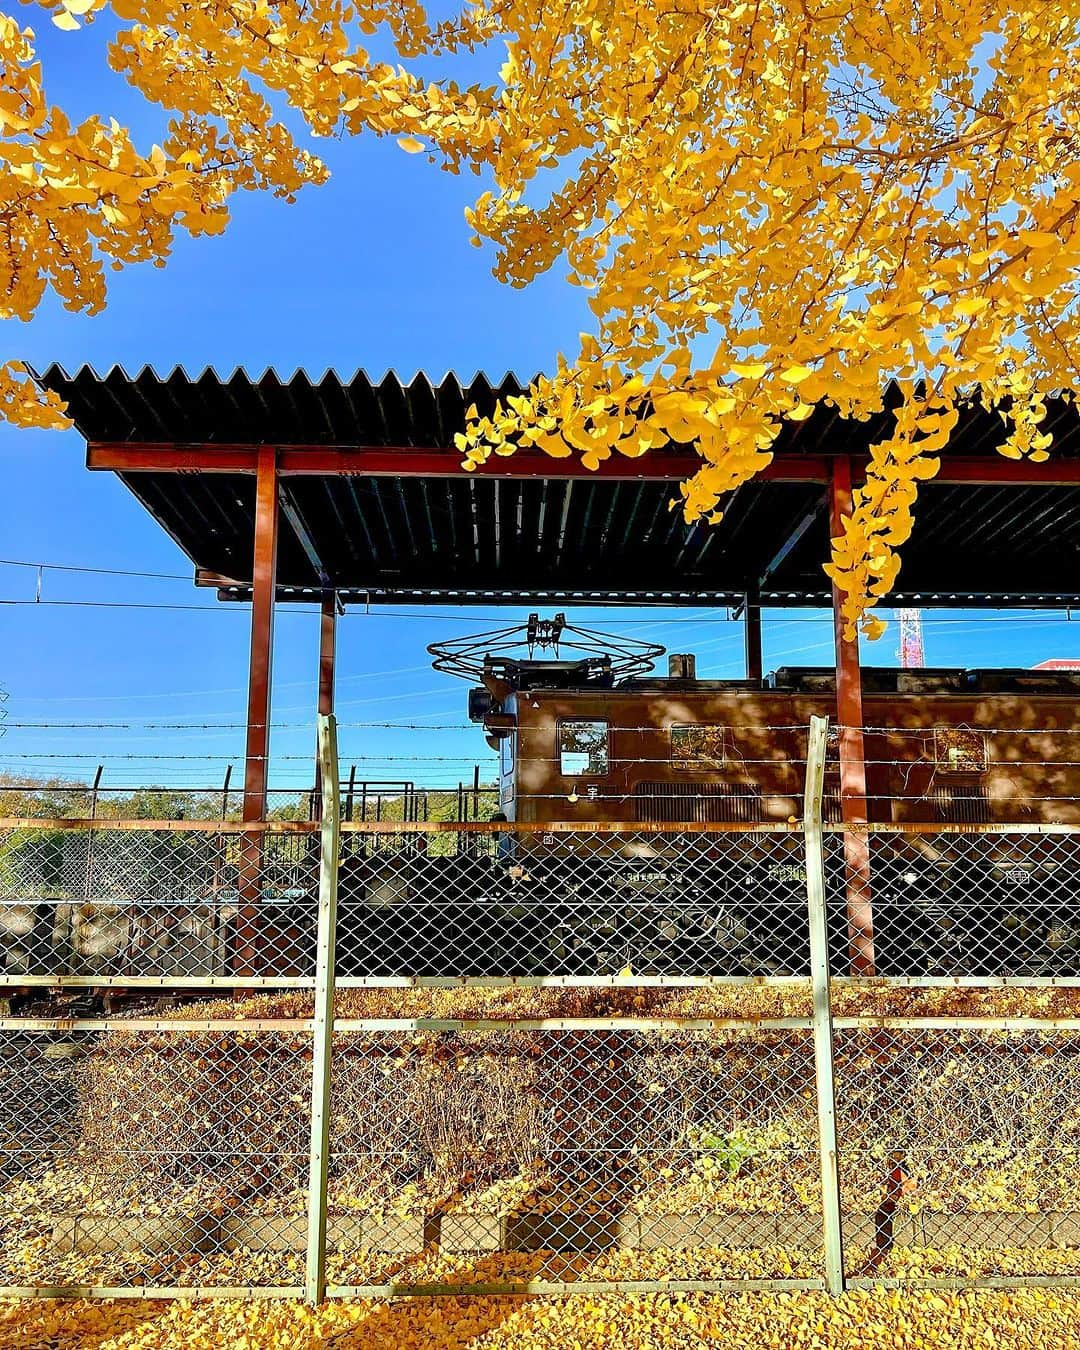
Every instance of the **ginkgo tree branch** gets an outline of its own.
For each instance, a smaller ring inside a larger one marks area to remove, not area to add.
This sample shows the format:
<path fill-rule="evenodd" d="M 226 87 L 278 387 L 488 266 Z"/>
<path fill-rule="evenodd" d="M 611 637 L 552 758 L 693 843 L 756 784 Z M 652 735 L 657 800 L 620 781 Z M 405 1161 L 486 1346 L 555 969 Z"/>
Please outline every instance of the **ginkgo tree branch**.
<path fill-rule="evenodd" d="M 881 416 L 891 380 L 902 390 L 829 562 L 850 631 L 894 583 L 922 481 L 934 474 L 963 400 L 975 397 L 1005 417 L 1004 455 L 1038 460 L 1050 454 L 1046 397 L 1077 378 L 1080 243 L 1080 11 L 1070 2 L 1019 7 L 1007 0 L 684 0 L 655 6 L 644 0 L 476 0 L 434 23 L 418 0 L 39 0 L 60 27 L 74 31 L 108 5 L 126 22 L 110 44 L 110 63 L 135 88 L 176 115 L 164 153 L 141 155 L 122 126 L 99 121 L 72 128 L 45 101 L 30 37 L 9 20 L 0 23 L 0 182 L 7 183 L 0 274 L 6 313 L 29 317 L 48 286 L 71 308 L 105 303 L 102 262 L 164 261 L 177 227 L 200 233 L 224 229 L 233 191 L 260 188 L 288 198 L 329 176 L 278 110 L 316 136 L 376 133 L 451 170 L 480 174 L 484 189 L 466 217 L 475 243 L 494 245 L 496 276 L 518 287 L 557 265 L 588 292 L 593 329 L 525 395 L 481 418 L 472 409 L 457 444 L 469 466 L 525 447 L 594 466 L 613 455 L 640 456 L 672 442 L 696 445 L 702 468 L 680 487 L 685 517 L 715 520 L 730 490 L 764 468 L 782 428 L 825 402 L 846 418 Z M 0 369 L 0 415 L 28 422 L 55 420 L 58 410 L 9 365 Z M 502 65 L 485 78 L 461 78 L 463 54 L 499 52 Z M 402 63 L 372 61 L 364 44 L 379 29 L 389 34 Z"/>

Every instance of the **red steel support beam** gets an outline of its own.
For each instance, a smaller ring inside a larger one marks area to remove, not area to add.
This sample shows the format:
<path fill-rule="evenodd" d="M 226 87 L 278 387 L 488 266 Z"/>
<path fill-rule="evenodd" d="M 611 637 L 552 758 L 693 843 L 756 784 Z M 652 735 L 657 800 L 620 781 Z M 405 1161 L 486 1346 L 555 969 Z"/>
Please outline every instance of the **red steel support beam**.
<path fill-rule="evenodd" d="M 278 477 L 316 475 L 467 477 L 456 450 L 407 447 L 340 447 L 317 445 L 287 445 L 278 448 Z M 243 443 L 194 445 L 170 443 L 89 442 L 87 452 L 87 468 L 125 473 L 256 473 L 263 447 Z M 472 472 L 481 477 L 556 479 L 620 479 L 628 481 L 678 481 L 699 470 L 702 460 L 694 453 L 651 453 L 637 460 L 616 454 L 591 471 L 578 458 L 554 459 L 539 452 L 523 450 L 506 457 L 496 456 Z M 1080 459 L 1050 458 L 1045 464 L 1008 460 L 997 454 L 944 459 L 934 484 L 1061 486 L 1080 486 Z M 791 454 L 776 456 L 754 481 L 829 483 L 831 456 Z M 852 458 L 854 481 L 864 477 L 865 461 Z"/>
<path fill-rule="evenodd" d="M 272 447 L 263 447 L 259 453 L 256 487 L 253 565 L 252 570 L 253 585 L 243 820 L 259 820 L 265 817 L 271 699 L 271 675 L 279 516 L 277 488 L 276 453 Z"/>
<path fill-rule="evenodd" d="M 291 445 L 278 447 L 278 477 L 309 476 L 467 477 L 460 454 L 454 449 L 419 449 L 412 447 L 339 447 L 312 445 Z M 655 453 L 635 460 L 616 453 L 593 470 L 586 468 L 579 458 L 555 459 L 541 452 L 522 450 L 510 456 L 495 456 L 471 473 L 479 477 L 514 479 L 604 479 L 634 481 L 679 481 L 698 471 L 703 461 L 694 453 Z M 90 443 L 87 452 L 87 468 L 125 473 L 256 473 L 260 447 L 241 444 L 178 445 L 159 443 Z M 778 456 L 758 477 L 762 481 L 825 482 L 828 478 L 828 460 L 817 456 Z"/>
<path fill-rule="evenodd" d="M 336 617 L 337 613 L 336 596 L 332 591 L 323 596 L 321 604 L 320 621 L 318 708 L 319 715 L 333 715 L 334 709 L 335 660 L 336 654 Z"/>
<path fill-rule="evenodd" d="M 745 665 L 747 679 L 760 681 L 763 675 L 762 658 L 762 627 L 761 608 L 756 594 L 748 593 L 746 597 L 744 619 Z"/>
<path fill-rule="evenodd" d="M 322 598 L 320 616 L 319 669 L 317 710 L 320 715 L 332 715 L 334 711 L 334 693 L 335 677 L 337 600 L 334 592 L 325 592 Z M 316 818 L 322 819 L 322 782 L 320 757 L 316 752 L 315 767 L 315 796 Z"/>
<path fill-rule="evenodd" d="M 260 449 L 257 468 L 252 576 L 253 580 L 243 811 L 243 821 L 260 821 L 266 818 L 271 705 L 273 632 L 279 516 L 276 452 L 272 446 Z M 262 834 L 254 832 L 243 839 L 239 887 L 240 903 L 237 931 L 237 975 L 255 974 L 258 957 L 258 906 L 262 882 Z"/>
<path fill-rule="evenodd" d="M 866 776 L 863 728 L 864 724 L 858 638 L 846 639 L 840 607 L 841 594 L 834 582 L 832 591 L 836 660 L 836 696 L 839 739 L 841 808 L 843 824 L 857 827 L 867 823 Z M 869 835 L 856 829 L 844 833 L 844 847 L 849 948 L 852 974 L 873 975 L 875 968 L 874 931 L 870 882 Z M 850 459 L 841 455 L 834 460 L 830 497 L 830 534 L 834 539 L 842 533 L 841 517 L 852 512 L 852 467 Z"/>

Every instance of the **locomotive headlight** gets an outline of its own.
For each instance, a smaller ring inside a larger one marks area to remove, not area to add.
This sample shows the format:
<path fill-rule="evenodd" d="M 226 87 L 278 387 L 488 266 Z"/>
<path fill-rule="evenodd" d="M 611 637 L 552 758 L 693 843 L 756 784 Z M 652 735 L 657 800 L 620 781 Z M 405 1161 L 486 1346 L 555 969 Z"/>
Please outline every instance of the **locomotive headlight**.
<path fill-rule="evenodd" d="M 905 885 L 913 886 L 918 883 L 919 878 L 918 873 L 909 870 L 908 872 L 904 873 L 902 879 Z"/>

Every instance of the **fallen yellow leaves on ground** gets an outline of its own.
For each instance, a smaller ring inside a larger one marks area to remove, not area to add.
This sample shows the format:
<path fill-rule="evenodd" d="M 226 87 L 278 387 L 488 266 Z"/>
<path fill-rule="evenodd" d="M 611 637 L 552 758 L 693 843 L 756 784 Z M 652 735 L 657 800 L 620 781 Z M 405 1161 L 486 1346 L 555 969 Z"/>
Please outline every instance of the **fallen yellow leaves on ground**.
<path fill-rule="evenodd" d="M 158 1302 L 0 1303 L 0 1343 L 8 1350 L 87 1347 L 96 1350 L 165 1350 L 174 1346 L 190 1350 L 296 1350 L 332 1346 L 334 1350 L 421 1349 L 433 1346 L 480 1350 L 597 1350 L 601 1347 L 745 1347 L 928 1347 L 1045 1346 L 1063 1350 L 1080 1345 L 1080 1292 L 1046 1289 L 983 1291 L 853 1291 L 834 1299 L 823 1293 L 667 1294 L 608 1294 L 559 1298 L 456 1298 L 378 1303 L 367 1301 L 332 1303 L 314 1311 L 296 1302 Z"/>
<path fill-rule="evenodd" d="M 485 988 L 478 985 L 460 988 L 338 989 L 335 1014 L 340 1018 L 524 1019 L 589 1017 L 738 1019 L 810 1017 L 812 1009 L 810 982 L 796 979 L 786 984 L 715 985 L 685 988 Z M 833 1016 L 897 1017 L 1080 1018 L 1080 988 L 1055 986 L 982 988 L 911 988 L 861 983 L 854 986 L 835 985 L 832 992 Z M 240 999 L 224 998 L 201 1000 L 163 1011 L 171 1019 L 234 1018 L 244 1020 L 312 1017 L 313 995 L 305 991 L 276 991 Z M 130 1016 L 147 1017 L 148 1008 L 131 1007 Z"/>

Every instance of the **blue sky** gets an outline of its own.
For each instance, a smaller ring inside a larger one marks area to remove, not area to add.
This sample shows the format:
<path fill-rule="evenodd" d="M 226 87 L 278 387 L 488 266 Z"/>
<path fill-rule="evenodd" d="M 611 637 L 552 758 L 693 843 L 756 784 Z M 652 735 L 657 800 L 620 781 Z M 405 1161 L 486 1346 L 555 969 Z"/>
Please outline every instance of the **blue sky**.
<path fill-rule="evenodd" d="M 294 206 L 250 195 L 234 199 L 233 222 L 223 238 L 194 241 L 181 237 L 166 269 L 136 268 L 112 276 L 109 308 L 95 319 L 72 315 L 47 302 L 31 325 L 6 324 L 4 354 L 46 364 L 172 368 L 323 369 L 473 374 L 511 369 L 522 377 L 553 366 L 557 351 L 572 352 L 588 319 L 581 293 L 553 273 L 522 292 L 498 285 L 490 275 L 491 255 L 470 247 L 462 214 L 478 180 L 444 175 L 389 141 L 316 142 L 334 173 L 329 186 L 304 192 Z M 104 784 L 167 782 L 209 786 L 241 758 L 248 613 L 194 590 L 187 561 L 112 475 L 87 473 L 78 434 L 0 431 L 6 489 L 0 500 L 0 555 L 5 559 L 168 574 L 160 579 L 45 570 L 42 599 L 96 601 L 101 607 L 22 603 L 0 605 L 0 685 L 8 690 L 6 733 L 0 743 L 0 768 L 25 776 L 83 776 L 105 761 Z M 506 622 L 506 611 L 398 610 L 391 614 L 350 612 L 339 625 L 339 707 L 343 761 L 358 760 L 362 775 L 454 784 L 488 756 L 480 734 L 464 725 L 465 684 L 431 672 L 424 648 L 434 638 Z M 926 615 L 927 660 L 933 664 L 1018 664 L 1080 653 L 1077 627 L 1060 616 Z M 101 31 L 63 35 L 38 22 L 48 93 L 77 117 L 97 111 L 128 123 L 147 144 L 160 135 L 163 117 L 104 67 Z M 312 611 L 287 607 L 276 626 L 274 783 L 303 785 L 310 779 L 317 626 Z M 742 631 L 715 612 L 583 611 L 581 619 L 631 626 L 676 650 L 697 650 L 702 675 L 741 674 Z M 765 621 L 765 665 L 830 662 L 831 630 L 825 615 L 788 612 Z M 34 569 L 2 564 L 0 600 L 34 601 L 38 576 Z M 897 641 L 893 627 L 866 659 L 894 665 Z M 361 725 L 377 722 L 456 727 L 438 732 Z"/>

